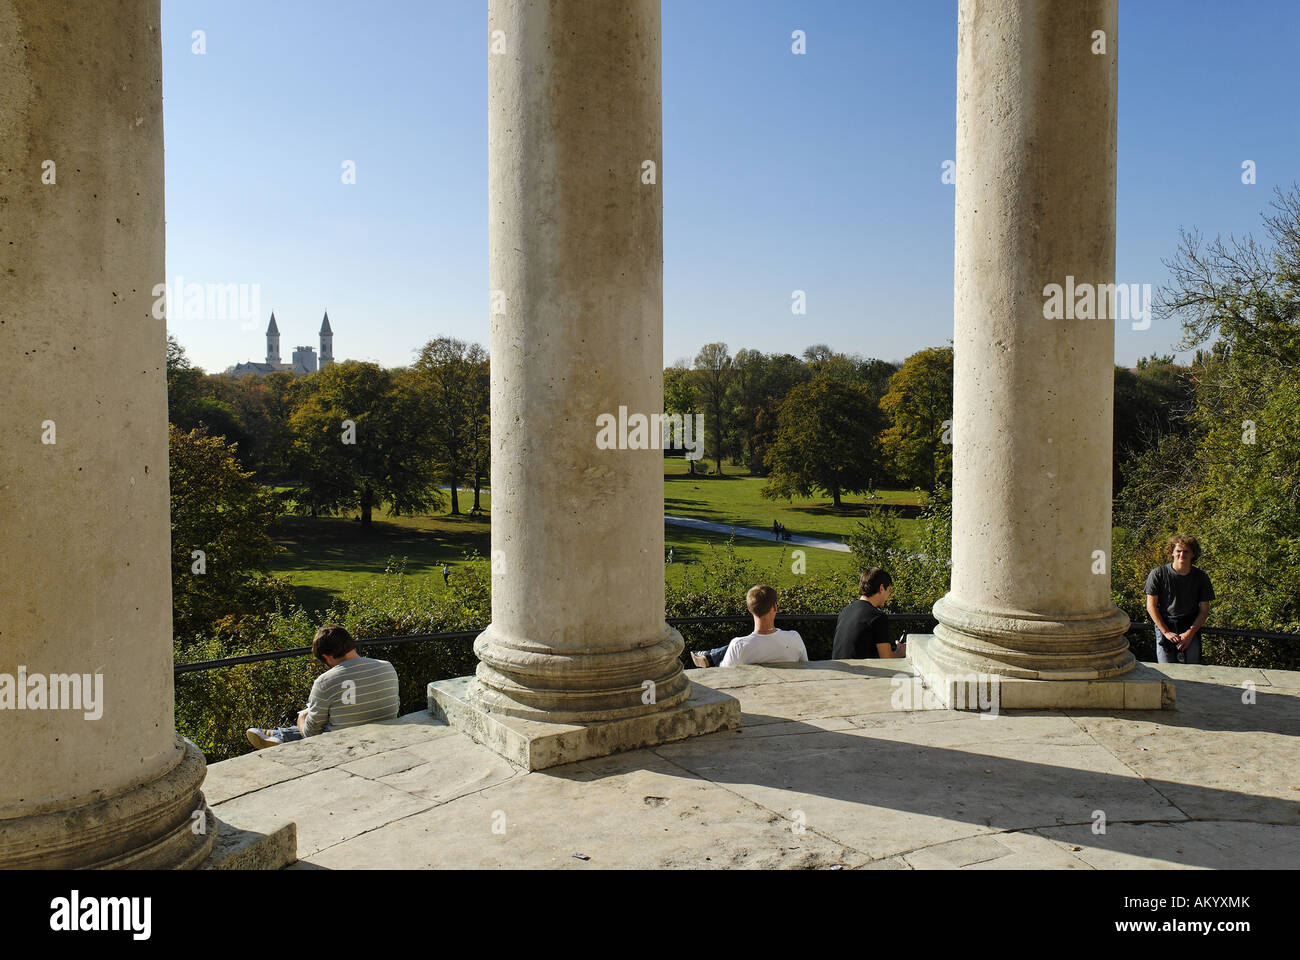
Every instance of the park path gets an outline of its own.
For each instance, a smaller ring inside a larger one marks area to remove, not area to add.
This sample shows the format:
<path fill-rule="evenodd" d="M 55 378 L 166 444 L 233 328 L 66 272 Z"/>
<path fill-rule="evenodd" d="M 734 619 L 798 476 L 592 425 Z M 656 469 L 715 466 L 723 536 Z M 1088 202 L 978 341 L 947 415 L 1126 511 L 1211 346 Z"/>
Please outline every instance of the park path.
<path fill-rule="evenodd" d="M 770 529 L 759 529 L 664 514 L 664 521 L 668 524 L 706 531 L 765 540 L 771 543 L 785 543 L 795 546 L 803 546 L 847 553 L 851 552 L 848 545 L 837 541 L 794 534 L 790 534 L 788 540 L 776 542 Z"/>

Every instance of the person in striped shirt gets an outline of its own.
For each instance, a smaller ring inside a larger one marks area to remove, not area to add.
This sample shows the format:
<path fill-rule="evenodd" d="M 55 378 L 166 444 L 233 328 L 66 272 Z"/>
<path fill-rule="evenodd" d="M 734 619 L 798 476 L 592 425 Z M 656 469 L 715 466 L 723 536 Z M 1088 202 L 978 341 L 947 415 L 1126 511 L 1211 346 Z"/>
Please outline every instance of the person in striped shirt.
<path fill-rule="evenodd" d="M 365 723 L 398 717 L 399 708 L 399 688 L 396 670 L 390 662 L 359 656 L 354 639 L 343 626 L 335 624 L 325 624 L 315 633 L 312 645 L 312 654 L 329 668 L 316 678 L 311 690 L 307 707 L 298 714 L 297 725 L 277 728 L 249 728 L 246 733 L 250 743 L 258 749 Z"/>

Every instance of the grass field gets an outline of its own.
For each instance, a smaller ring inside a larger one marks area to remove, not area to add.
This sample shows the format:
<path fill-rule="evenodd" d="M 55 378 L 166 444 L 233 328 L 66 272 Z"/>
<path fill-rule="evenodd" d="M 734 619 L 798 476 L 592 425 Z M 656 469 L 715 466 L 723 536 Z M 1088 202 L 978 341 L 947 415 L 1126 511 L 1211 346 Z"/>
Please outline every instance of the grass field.
<path fill-rule="evenodd" d="M 487 517 L 451 517 L 445 512 L 411 517 L 393 517 L 377 507 L 370 531 L 363 531 L 356 517 L 285 517 L 275 535 L 285 549 L 270 567 L 273 573 L 290 578 L 299 602 L 310 611 L 324 610 L 349 587 L 383 571 L 390 560 L 405 558 L 408 575 L 432 575 L 436 589 L 442 589 L 440 570 L 444 561 L 454 568 L 469 550 L 487 558 L 490 554 L 490 523 Z M 776 519 L 794 533 L 844 541 L 871 505 L 887 505 L 898 512 L 905 538 L 913 531 L 920 498 L 914 491 L 880 491 L 878 500 L 847 496 L 840 511 L 833 509 L 829 499 L 764 501 L 759 492 L 765 481 L 727 464 L 723 476 L 688 476 L 685 460 L 665 459 L 664 509 L 666 513 L 739 526 L 769 530 Z M 739 536 L 734 541 L 737 556 L 758 563 L 760 571 L 779 587 L 798 579 L 791 569 L 793 549 L 804 549 L 805 574 L 855 571 L 851 554 Z M 726 533 L 715 534 L 665 525 L 665 549 L 673 548 L 674 563 L 665 567 L 666 578 L 673 584 L 700 573 L 697 565 L 730 538 Z M 472 491 L 459 496 L 463 511 L 472 504 Z M 485 490 L 481 503 L 490 511 L 490 497 Z"/>

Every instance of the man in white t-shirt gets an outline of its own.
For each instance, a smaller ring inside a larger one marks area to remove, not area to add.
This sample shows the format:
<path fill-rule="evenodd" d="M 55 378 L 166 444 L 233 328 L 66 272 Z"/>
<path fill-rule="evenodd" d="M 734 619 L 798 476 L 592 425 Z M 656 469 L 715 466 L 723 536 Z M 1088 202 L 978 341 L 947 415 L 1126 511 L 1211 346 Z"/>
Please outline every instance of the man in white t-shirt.
<path fill-rule="evenodd" d="M 746 605 L 753 618 L 755 628 L 751 634 L 733 639 L 727 646 L 707 651 L 692 651 L 691 657 L 697 667 L 721 666 L 785 662 L 808 662 L 806 648 L 798 631 L 777 629 L 774 625 L 778 595 L 773 587 L 758 584 L 747 592 Z"/>

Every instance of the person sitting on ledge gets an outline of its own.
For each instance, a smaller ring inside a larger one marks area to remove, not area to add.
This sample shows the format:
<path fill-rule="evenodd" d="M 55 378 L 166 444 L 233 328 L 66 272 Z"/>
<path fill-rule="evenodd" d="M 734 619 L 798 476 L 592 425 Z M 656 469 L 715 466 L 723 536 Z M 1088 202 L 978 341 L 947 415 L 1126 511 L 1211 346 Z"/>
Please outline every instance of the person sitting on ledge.
<path fill-rule="evenodd" d="M 832 649 L 832 659 L 903 658 L 907 656 L 905 639 L 896 645 L 891 641 L 883 608 L 892 594 L 892 576 L 882 568 L 874 567 L 860 573 L 858 599 L 849 603 L 841 612 L 837 620 Z"/>
<path fill-rule="evenodd" d="M 727 666 L 781 662 L 809 662 L 805 645 L 798 631 L 778 629 L 773 625 L 777 610 L 778 592 L 768 585 L 756 585 L 747 592 L 746 605 L 753 618 L 755 630 L 747 636 L 735 638 L 728 645 L 707 651 L 691 651 L 691 657 L 696 667 Z"/>
<path fill-rule="evenodd" d="M 250 728 L 246 731 L 249 742 L 258 749 L 317 735 L 329 731 L 397 717 L 399 710 L 399 689 L 397 673 L 391 662 L 359 656 L 354 639 L 343 626 L 327 623 L 318 629 L 312 641 L 312 654 L 329 668 L 317 677 L 311 690 L 307 707 L 298 714 L 297 725 L 272 729 Z"/>
<path fill-rule="evenodd" d="M 1201 553 L 1197 538 L 1180 534 L 1172 537 L 1166 542 L 1166 551 L 1173 562 L 1152 569 L 1145 584 L 1146 606 L 1155 628 L 1157 660 L 1161 663 L 1201 664 L 1200 629 L 1209 615 L 1210 603 L 1215 597 L 1211 581 L 1205 572 L 1194 566 Z"/>

